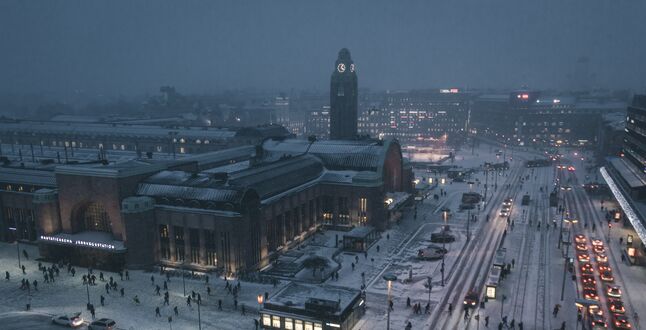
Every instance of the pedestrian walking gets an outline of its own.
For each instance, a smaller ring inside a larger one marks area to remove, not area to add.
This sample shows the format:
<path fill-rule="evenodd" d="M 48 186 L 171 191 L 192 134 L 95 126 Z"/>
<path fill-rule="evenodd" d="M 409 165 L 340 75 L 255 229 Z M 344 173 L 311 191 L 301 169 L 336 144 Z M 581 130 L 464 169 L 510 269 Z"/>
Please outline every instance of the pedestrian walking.
<path fill-rule="evenodd" d="M 160 296 L 161 295 L 160 292 L 161 289 L 159 285 L 158 286 L 157 284 L 155 289 L 156 295 Z"/>
<path fill-rule="evenodd" d="M 26 274 L 25 265 L 22 265 L 21 267 L 23 274 Z"/>
<path fill-rule="evenodd" d="M 121 297 L 124 297 L 124 288 L 121 288 L 120 291 Z"/>
<path fill-rule="evenodd" d="M 154 285 L 154 276 L 151 275 L 151 279 L 150 277 L 151 280 L 151 284 Z"/>
<path fill-rule="evenodd" d="M 175 316 L 178 316 L 178 307 L 176 306 L 175 305 L 173 309 Z"/>
<path fill-rule="evenodd" d="M 211 296 L 209 295 L 211 295 L 211 290 L 210 286 L 207 286 L 207 295 Z"/>
<path fill-rule="evenodd" d="M 453 308 L 452 303 L 449 303 L 448 310 L 449 314 L 452 313 Z"/>
<path fill-rule="evenodd" d="M 406 325 L 405 330 L 410 330 L 412 329 L 412 325 L 410 321 L 408 321 Z"/>
<path fill-rule="evenodd" d="M 564 320 L 561 325 L 560 330 L 566 330 L 566 323 Z"/>
<path fill-rule="evenodd" d="M 129 276 L 129 272 L 127 269 L 125 272 L 126 280 L 130 280 Z M 123 281 L 123 278 L 122 279 Z"/>
<path fill-rule="evenodd" d="M 518 326 L 519 330 L 523 330 L 523 322 L 522 321 L 518 323 Z"/>
<path fill-rule="evenodd" d="M 5 278 L 8 282 L 10 279 L 10 273 L 7 271 L 5 271 Z"/>
<path fill-rule="evenodd" d="M 189 297 L 191 296 L 187 297 L 186 303 L 190 308 L 191 304 L 191 297 Z"/>
<path fill-rule="evenodd" d="M 24 258 L 28 260 L 28 254 L 24 248 L 22 251 Z"/>
<path fill-rule="evenodd" d="M 135 295 L 133 299 L 133 300 L 136 304 L 140 304 L 140 299 L 139 301 L 138 295 Z"/>
<path fill-rule="evenodd" d="M 164 281 L 163 284 L 164 290 L 167 291 L 168 291 L 168 288 L 167 281 Z"/>
<path fill-rule="evenodd" d="M 485 316 L 484 321 L 485 319 L 485 327 L 489 328 L 488 327 L 489 323 L 489 316 Z"/>
<path fill-rule="evenodd" d="M 34 279 L 33 284 L 35 291 L 38 291 L 38 287 L 37 289 L 38 283 L 36 279 L 35 281 Z"/>
<path fill-rule="evenodd" d="M 512 259 L 512 270 L 515 266 L 515 259 Z"/>
<path fill-rule="evenodd" d="M 218 299 L 218 310 L 222 311 L 222 300 L 220 299 Z"/>
<path fill-rule="evenodd" d="M 104 276 L 105 275 L 101 272 L 100 271 L 99 277 L 100 281 L 105 281 Z"/>
<path fill-rule="evenodd" d="M 105 301 L 105 297 L 102 295 L 100 295 L 100 300 L 101 306 L 104 306 Z"/>
<path fill-rule="evenodd" d="M 90 305 L 90 312 L 93 320 L 95 317 L 95 309 L 93 305 Z"/>
<path fill-rule="evenodd" d="M 157 317 L 161 317 L 160 311 L 159 307 L 156 307 L 155 310 L 155 316 Z"/>

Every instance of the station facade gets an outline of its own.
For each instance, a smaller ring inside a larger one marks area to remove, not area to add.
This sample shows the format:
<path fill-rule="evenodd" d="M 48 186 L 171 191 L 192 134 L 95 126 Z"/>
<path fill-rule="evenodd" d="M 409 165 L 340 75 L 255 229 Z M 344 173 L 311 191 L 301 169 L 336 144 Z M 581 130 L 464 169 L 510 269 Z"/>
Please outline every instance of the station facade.
<path fill-rule="evenodd" d="M 54 171 L 43 171 L 26 168 L 0 168 L 1 202 L 0 232 L 4 241 L 18 240 L 37 242 L 43 256 L 52 260 L 67 259 L 77 264 L 109 269 L 130 268 L 149 268 L 155 265 L 161 265 L 209 271 L 215 270 L 230 274 L 257 270 L 269 264 L 277 254 L 294 246 L 323 226 L 350 230 L 355 227 L 368 226 L 383 230 L 389 226 L 388 209 L 385 201 L 387 193 L 412 191 L 412 170 L 402 158 L 400 147 L 396 140 L 313 141 L 278 138 L 266 140 L 257 146 L 211 152 L 174 161 L 158 161 L 139 159 L 121 162 L 97 162 L 56 166 Z"/>

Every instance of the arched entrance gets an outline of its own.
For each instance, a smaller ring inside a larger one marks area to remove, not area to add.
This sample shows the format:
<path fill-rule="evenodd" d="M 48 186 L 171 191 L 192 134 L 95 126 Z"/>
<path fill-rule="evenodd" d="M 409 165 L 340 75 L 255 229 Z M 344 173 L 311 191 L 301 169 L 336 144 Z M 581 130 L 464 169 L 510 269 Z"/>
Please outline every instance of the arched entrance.
<path fill-rule="evenodd" d="M 108 214 L 102 204 L 94 202 L 90 202 L 85 204 L 77 210 L 75 219 L 77 226 L 81 231 L 98 231 L 112 233 L 112 225 Z"/>

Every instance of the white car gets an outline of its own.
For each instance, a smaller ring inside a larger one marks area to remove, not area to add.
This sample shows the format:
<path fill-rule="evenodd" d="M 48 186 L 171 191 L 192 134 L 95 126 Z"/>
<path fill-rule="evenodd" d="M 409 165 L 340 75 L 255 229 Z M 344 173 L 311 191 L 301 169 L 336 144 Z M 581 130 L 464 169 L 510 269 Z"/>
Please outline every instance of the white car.
<path fill-rule="evenodd" d="M 84 321 L 82 317 L 80 312 L 72 315 L 59 315 L 52 318 L 52 323 L 54 324 L 71 327 L 78 327 L 82 325 Z"/>

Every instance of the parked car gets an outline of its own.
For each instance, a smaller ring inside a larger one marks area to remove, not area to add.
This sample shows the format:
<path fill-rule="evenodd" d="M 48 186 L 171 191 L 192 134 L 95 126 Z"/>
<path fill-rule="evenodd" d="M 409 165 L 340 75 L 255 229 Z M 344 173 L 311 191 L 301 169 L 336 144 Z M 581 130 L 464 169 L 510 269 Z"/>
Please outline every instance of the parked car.
<path fill-rule="evenodd" d="M 608 284 L 606 294 L 607 292 L 607 296 L 617 298 L 621 298 L 622 294 L 620 287 L 615 285 L 609 285 Z"/>

